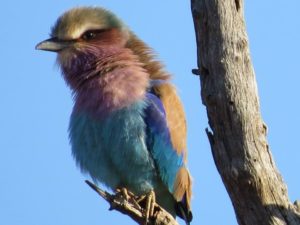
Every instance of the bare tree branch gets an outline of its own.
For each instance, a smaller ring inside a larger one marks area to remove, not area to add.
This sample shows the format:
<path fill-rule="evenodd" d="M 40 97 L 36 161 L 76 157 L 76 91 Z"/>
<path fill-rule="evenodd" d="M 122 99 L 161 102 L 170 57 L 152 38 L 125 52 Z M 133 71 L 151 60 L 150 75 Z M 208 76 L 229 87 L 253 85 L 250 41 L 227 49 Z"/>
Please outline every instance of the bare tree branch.
<path fill-rule="evenodd" d="M 287 188 L 275 165 L 266 138 L 267 129 L 261 117 L 255 76 L 249 53 L 248 39 L 246 34 L 243 11 L 243 0 L 191 0 L 191 5 L 195 28 L 197 42 L 198 64 L 198 69 L 194 69 L 193 73 L 200 74 L 202 103 L 206 106 L 211 131 L 206 130 L 212 150 L 212 154 L 217 168 L 233 204 L 239 225 L 300 224 L 299 212 L 296 206 L 289 202 Z"/>
<path fill-rule="evenodd" d="M 141 197 L 136 196 L 129 192 L 128 191 L 128 196 L 124 196 L 121 192 L 114 195 L 102 190 L 94 184 L 89 181 L 85 182 L 104 199 L 110 204 L 109 210 L 116 210 L 126 215 L 127 215 L 140 225 L 145 225 L 146 220 L 145 211 L 146 211 L 145 207 L 145 203 L 146 199 L 140 202 L 136 200 Z M 148 225 L 179 225 L 172 215 L 167 212 L 157 204 L 155 202 L 154 214 L 149 220 Z"/>

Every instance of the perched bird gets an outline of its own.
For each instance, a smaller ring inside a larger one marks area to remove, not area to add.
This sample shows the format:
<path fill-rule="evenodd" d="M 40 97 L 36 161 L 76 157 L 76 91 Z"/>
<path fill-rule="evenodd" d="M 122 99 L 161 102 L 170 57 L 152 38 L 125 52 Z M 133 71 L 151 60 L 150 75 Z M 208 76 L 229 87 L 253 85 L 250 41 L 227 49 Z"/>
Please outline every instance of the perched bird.
<path fill-rule="evenodd" d="M 57 52 L 57 61 L 62 71 L 63 77 L 74 93 L 74 106 L 70 121 L 69 130 L 70 141 L 74 158 L 82 171 L 88 173 L 94 181 L 104 184 L 113 190 L 125 188 L 136 195 L 145 195 L 154 190 L 158 204 L 174 216 L 178 215 L 188 223 L 193 219 L 190 209 L 191 191 L 191 179 L 186 164 L 187 160 L 186 137 L 186 123 L 183 108 L 175 89 L 170 82 L 170 76 L 164 69 L 161 63 L 155 59 L 151 49 L 142 41 L 119 19 L 113 13 L 98 7 L 78 7 L 70 10 L 61 15 L 51 30 L 51 38 L 38 44 L 35 49 Z"/>

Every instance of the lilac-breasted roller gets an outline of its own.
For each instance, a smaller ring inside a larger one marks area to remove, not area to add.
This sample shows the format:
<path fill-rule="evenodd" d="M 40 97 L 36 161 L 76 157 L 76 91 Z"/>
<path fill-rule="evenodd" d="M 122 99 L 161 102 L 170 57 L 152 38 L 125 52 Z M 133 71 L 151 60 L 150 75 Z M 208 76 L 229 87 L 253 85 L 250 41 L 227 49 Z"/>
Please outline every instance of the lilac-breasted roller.
<path fill-rule="evenodd" d="M 190 209 L 191 189 L 191 179 L 187 167 L 186 130 L 186 123 L 183 108 L 175 89 L 170 82 L 170 76 L 164 69 L 161 63 L 155 59 L 150 48 L 129 30 L 127 26 L 112 13 L 104 9 L 96 7 L 80 7 L 69 10 L 59 17 L 51 32 L 51 38 L 40 43 L 35 47 L 40 50 L 58 52 L 57 60 L 65 80 L 72 90 L 74 95 L 74 106 L 70 121 L 69 132 L 72 153 L 78 165 L 83 172 L 87 172 L 95 181 L 104 184 L 113 190 L 120 188 L 125 188 L 137 195 L 144 195 L 154 190 L 158 203 L 175 217 L 176 213 L 188 223 L 193 219 Z"/>

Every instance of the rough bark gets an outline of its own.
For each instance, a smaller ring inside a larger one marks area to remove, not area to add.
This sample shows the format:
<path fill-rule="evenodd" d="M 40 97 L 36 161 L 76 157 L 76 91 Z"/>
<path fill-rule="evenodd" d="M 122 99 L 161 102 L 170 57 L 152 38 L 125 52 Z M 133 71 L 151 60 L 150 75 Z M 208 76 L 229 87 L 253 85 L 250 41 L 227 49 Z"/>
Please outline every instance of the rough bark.
<path fill-rule="evenodd" d="M 207 133 L 211 147 L 213 157 L 217 168 L 233 204 L 238 223 L 242 225 L 280 225 L 287 224 L 291 225 L 300 224 L 300 215 L 297 206 L 290 203 L 287 192 L 287 188 L 275 165 L 266 138 L 267 129 L 261 117 L 256 81 L 254 72 L 249 53 L 248 39 L 246 34 L 243 11 L 243 0 L 191 0 L 191 6 L 194 22 L 197 42 L 198 68 L 192 71 L 200 76 L 202 102 L 206 107 L 211 132 L 207 128 Z"/>

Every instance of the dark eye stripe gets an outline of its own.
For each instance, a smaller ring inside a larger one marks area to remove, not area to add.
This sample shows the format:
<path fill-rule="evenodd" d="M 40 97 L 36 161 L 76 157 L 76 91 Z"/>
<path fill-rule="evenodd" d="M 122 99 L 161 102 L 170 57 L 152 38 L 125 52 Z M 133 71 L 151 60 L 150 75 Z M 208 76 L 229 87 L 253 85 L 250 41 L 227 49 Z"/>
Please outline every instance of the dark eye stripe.
<path fill-rule="evenodd" d="M 83 33 L 81 37 L 82 39 L 86 40 L 90 40 L 96 38 L 98 34 L 102 33 L 108 30 L 109 29 L 99 29 L 95 30 L 89 30 Z"/>

